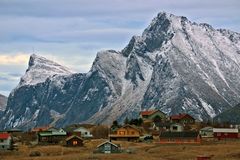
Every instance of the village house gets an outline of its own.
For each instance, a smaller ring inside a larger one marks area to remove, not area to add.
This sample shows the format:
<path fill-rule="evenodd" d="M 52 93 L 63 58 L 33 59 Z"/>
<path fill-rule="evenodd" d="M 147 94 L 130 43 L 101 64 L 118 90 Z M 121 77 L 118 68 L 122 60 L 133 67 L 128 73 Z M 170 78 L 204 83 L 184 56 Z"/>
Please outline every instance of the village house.
<path fill-rule="evenodd" d="M 63 129 L 59 129 L 59 130 L 52 128 L 46 131 L 40 132 L 38 134 L 38 143 L 41 144 L 57 144 L 64 140 L 66 138 L 67 134 Z"/>
<path fill-rule="evenodd" d="M 213 132 L 214 138 L 218 139 L 219 140 L 234 139 L 236 139 L 240 138 L 240 136 L 239 132 L 237 128 L 213 128 Z"/>
<path fill-rule="evenodd" d="M 195 119 L 191 116 L 188 114 L 177 114 L 179 115 L 174 115 L 170 116 L 170 121 L 174 123 L 189 124 L 194 124 L 195 123 Z"/>
<path fill-rule="evenodd" d="M 12 139 L 12 138 L 10 134 L 6 133 L 0 133 L 0 150 L 7 150 L 12 149 L 12 144 L 13 146 Z"/>
<path fill-rule="evenodd" d="M 93 136 L 88 129 L 87 129 L 83 127 L 79 127 L 79 128 L 73 130 L 73 135 L 75 133 L 77 135 L 81 136 L 83 138 L 92 138 Z"/>
<path fill-rule="evenodd" d="M 198 133 L 198 132 L 189 131 L 187 131 L 182 132 L 161 132 L 159 137 L 160 139 L 160 143 L 165 144 L 196 144 L 201 142 L 201 138 Z"/>
<path fill-rule="evenodd" d="M 167 131 L 176 132 L 180 132 L 184 130 L 184 126 L 182 124 L 176 123 L 165 122 L 163 123 L 159 122 L 155 122 L 154 124 L 153 122 L 153 129 L 154 129 L 158 131 Z"/>
<path fill-rule="evenodd" d="M 147 110 L 149 111 L 144 111 L 140 112 L 140 119 L 141 117 L 144 121 L 147 120 L 153 121 L 158 118 L 159 118 L 159 121 L 165 121 L 167 116 L 166 114 L 159 110 Z"/>
<path fill-rule="evenodd" d="M 180 132 L 184 131 L 184 126 L 180 124 L 176 123 L 174 123 L 170 125 L 170 129 L 168 129 L 172 132 Z"/>
<path fill-rule="evenodd" d="M 66 146 L 69 147 L 79 147 L 83 146 L 83 139 L 81 137 L 74 135 L 71 136 L 67 138 L 66 137 L 65 143 L 66 141 Z"/>
<path fill-rule="evenodd" d="M 213 134 L 213 127 L 209 126 L 210 127 L 205 127 L 201 129 L 200 128 L 199 134 L 200 134 L 202 138 L 213 138 L 214 137 Z"/>
<path fill-rule="evenodd" d="M 41 127 L 36 127 L 31 129 L 31 132 L 36 133 L 46 131 L 51 127 L 48 126 L 45 126 Z"/>
<path fill-rule="evenodd" d="M 140 136 L 140 132 L 141 132 L 138 128 L 132 125 L 126 125 L 118 129 L 117 130 L 115 134 L 110 134 L 109 136 L 111 141 L 112 140 L 116 140 L 131 141 L 138 141 Z"/>
<path fill-rule="evenodd" d="M 97 146 L 96 154 L 97 153 L 118 153 L 122 150 L 120 150 L 120 145 L 117 145 L 109 141 L 106 141 Z"/>

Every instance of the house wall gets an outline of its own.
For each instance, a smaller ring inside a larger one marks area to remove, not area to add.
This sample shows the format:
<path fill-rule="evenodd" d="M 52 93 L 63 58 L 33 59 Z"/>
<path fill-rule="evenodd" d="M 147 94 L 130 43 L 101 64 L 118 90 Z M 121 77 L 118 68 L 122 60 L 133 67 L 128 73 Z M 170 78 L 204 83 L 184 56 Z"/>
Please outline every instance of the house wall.
<path fill-rule="evenodd" d="M 182 125 L 175 124 L 170 126 L 170 131 L 175 132 L 182 132 L 184 129 Z"/>
<path fill-rule="evenodd" d="M 129 128 L 121 128 L 117 130 L 117 135 L 133 135 L 140 136 L 140 132 L 137 130 L 133 128 L 127 127 Z"/>
<path fill-rule="evenodd" d="M 67 137 L 63 135 L 59 136 L 61 135 L 57 136 L 39 136 L 38 141 L 40 143 L 44 143 L 57 144 L 64 140 L 64 139 Z"/>
<path fill-rule="evenodd" d="M 78 147 L 83 146 L 83 141 L 80 139 L 75 137 L 71 139 L 67 141 L 66 140 L 66 145 L 72 147 Z M 74 141 L 77 141 L 77 144 L 74 144 Z"/>
<path fill-rule="evenodd" d="M 239 138 L 238 135 L 238 133 L 227 133 L 215 132 L 214 134 L 214 138 L 217 138 L 218 140 L 229 139 L 235 139 Z"/>
<path fill-rule="evenodd" d="M 160 143 L 171 143 L 175 144 L 188 143 L 200 143 L 201 139 L 200 141 L 200 138 L 196 137 L 197 138 L 178 138 L 172 137 L 174 138 L 160 138 Z"/>
<path fill-rule="evenodd" d="M 0 142 L 0 150 L 4 150 L 11 149 L 11 142 L 12 140 L 10 136 L 8 139 L 1 139 Z"/>
<path fill-rule="evenodd" d="M 118 153 L 119 152 L 119 148 L 111 144 L 110 143 L 111 147 L 111 153 Z M 98 147 L 98 152 L 103 153 L 105 153 L 105 147 L 107 144 L 108 143 L 104 144 Z"/>

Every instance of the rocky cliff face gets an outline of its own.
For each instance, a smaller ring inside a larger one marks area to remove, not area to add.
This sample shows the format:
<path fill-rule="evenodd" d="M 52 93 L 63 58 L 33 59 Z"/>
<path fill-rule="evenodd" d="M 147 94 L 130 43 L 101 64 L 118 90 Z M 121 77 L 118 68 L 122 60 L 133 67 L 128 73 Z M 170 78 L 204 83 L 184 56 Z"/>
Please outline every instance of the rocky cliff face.
<path fill-rule="evenodd" d="M 117 51 L 111 50 L 99 52 L 93 64 L 91 69 L 87 74 L 71 73 L 68 69 L 46 59 L 35 55 L 31 56 L 28 69 L 22 79 L 20 83 L 12 92 L 9 97 L 7 108 L 0 122 L 2 128 L 11 127 L 35 126 L 38 125 L 50 124 L 61 126 L 71 123 L 83 122 L 102 123 L 111 123 L 114 119 L 122 120 L 126 117 L 134 117 L 138 116 L 138 112 L 145 109 L 156 108 L 160 109 L 168 114 L 172 114 L 182 112 L 186 112 L 201 120 L 208 119 L 237 104 L 240 100 L 240 34 L 227 30 L 221 29 L 217 30 L 207 24 L 198 24 L 190 21 L 185 17 L 177 16 L 163 12 L 158 14 L 144 31 L 141 36 L 134 36 L 126 47 L 121 51 Z"/>
<path fill-rule="evenodd" d="M 0 118 L 4 112 L 5 109 L 7 104 L 7 97 L 5 97 L 5 96 L 0 94 Z"/>

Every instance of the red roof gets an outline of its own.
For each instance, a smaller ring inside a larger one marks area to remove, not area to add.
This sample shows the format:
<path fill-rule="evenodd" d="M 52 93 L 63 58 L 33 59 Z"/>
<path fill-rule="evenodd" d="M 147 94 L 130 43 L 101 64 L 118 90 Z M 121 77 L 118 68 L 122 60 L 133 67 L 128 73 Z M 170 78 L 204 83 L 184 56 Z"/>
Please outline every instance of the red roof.
<path fill-rule="evenodd" d="M 152 114 L 154 113 L 158 111 L 159 110 L 150 110 L 148 111 L 143 111 L 139 113 L 143 116 L 153 115 Z"/>
<path fill-rule="evenodd" d="M 184 118 L 187 117 L 194 119 L 193 117 L 188 114 L 177 114 L 179 115 L 174 115 L 170 116 L 170 119 L 175 120 L 179 120 Z"/>
<path fill-rule="evenodd" d="M 0 139 L 8 139 L 10 136 L 10 134 L 6 133 L 0 133 Z"/>

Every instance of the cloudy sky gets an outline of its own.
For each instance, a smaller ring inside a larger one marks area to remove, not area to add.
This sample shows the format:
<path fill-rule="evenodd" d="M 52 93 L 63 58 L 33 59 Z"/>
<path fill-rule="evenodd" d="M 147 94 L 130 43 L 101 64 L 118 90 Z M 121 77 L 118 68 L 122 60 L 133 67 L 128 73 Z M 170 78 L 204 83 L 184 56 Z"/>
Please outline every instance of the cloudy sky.
<path fill-rule="evenodd" d="M 97 52 L 101 50 L 110 49 L 121 50 L 128 42 L 132 35 L 140 35 L 143 30 L 150 22 L 152 18 L 156 16 L 158 12 L 164 11 L 178 15 L 186 16 L 191 20 L 199 23 L 204 22 L 211 24 L 214 28 L 225 28 L 240 32 L 240 0 L 146 0 L 51 0 L 0 0 L 0 93 L 6 95 L 18 84 L 20 78 L 24 73 L 27 67 L 29 56 L 33 51 L 37 54 L 41 55 L 67 66 L 77 72 L 87 72 L 91 66 Z"/>

